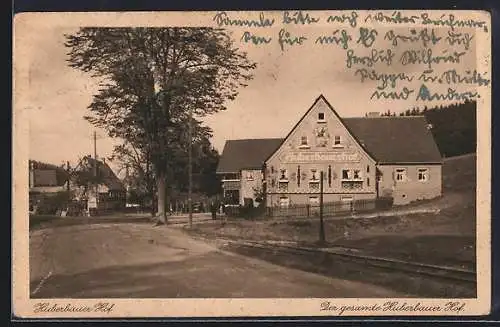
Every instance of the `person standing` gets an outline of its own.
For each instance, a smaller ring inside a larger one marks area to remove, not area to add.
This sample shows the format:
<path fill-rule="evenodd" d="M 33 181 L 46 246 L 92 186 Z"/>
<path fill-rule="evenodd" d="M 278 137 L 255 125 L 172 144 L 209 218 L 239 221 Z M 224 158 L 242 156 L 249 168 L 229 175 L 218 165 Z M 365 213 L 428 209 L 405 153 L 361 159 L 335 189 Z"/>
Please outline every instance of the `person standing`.
<path fill-rule="evenodd" d="M 212 220 L 216 220 L 217 216 L 217 211 L 218 207 L 214 201 L 212 201 L 211 204 L 210 208 L 212 217 Z"/>

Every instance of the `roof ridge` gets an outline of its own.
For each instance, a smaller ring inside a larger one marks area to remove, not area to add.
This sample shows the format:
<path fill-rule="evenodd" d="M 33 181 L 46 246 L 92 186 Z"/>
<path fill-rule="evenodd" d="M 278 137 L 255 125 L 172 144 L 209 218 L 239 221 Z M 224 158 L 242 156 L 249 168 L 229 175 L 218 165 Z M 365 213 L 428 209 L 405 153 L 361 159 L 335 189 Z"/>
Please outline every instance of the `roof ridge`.
<path fill-rule="evenodd" d="M 409 118 L 426 118 L 426 116 L 424 115 L 418 115 L 406 116 L 402 116 L 396 115 L 398 116 L 386 116 L 368 117 L 343 117 L 343 119 L 392 119 L 396 118 L 400 119 Z"/>
<path fill-rule="evenodd" d="M 229 139 L 225 141 L 239 141 L 256 140 L 272 140 L 270 139 L 280 140 L 284 138 L 280 137 L 272 137 L 268 138 L 250 138 L 234 139 Z"/>

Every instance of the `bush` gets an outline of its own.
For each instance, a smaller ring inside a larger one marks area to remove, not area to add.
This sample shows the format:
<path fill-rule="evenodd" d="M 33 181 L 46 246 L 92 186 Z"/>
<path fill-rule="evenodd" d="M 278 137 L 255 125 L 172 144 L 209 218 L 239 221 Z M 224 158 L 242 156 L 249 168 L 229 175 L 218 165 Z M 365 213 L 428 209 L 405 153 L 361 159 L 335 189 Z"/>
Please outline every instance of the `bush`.
<path fill-rule="evenodd" d="M 379 197 L 381 198 L 377 198 L 375 203 L 376 205 L 376 209 L 381 210 L 387 210 L 391 208 L 393 204 L 394 199 L 391 197 Z"/>
<path fill-rule="evenodd" d="M 252 206 L 248 206 L 244 207 L 241 208 L 239 216 L 246 219 L 254 219 L 265 215 L 266 211 L 266 208 L 262 205 L 258 205 L 260 206 L 256 207 Z"/>
<path fill-rule="evenodd" d="M 40 215 L 54 215 L 60 210 L 65 210 L 67 209 L 71 199 L 71 195 L 67 192 L 59 192 L 55 193 L 48 193 L 30 194 L 30 196 L 33 200 L 35 206 L 36 204 L 36 213 Z"/>

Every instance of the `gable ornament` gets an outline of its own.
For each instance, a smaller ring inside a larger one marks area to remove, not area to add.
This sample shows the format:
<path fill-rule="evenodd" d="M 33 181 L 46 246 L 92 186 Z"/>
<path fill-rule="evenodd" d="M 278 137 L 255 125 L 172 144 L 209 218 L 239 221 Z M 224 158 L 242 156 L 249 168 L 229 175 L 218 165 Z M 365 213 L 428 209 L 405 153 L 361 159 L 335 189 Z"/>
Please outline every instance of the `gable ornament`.
<path fill-rule="evenodd" d="M 329 135 L 328 130 L 326 126 L 319 126 L 315 128 L 316 146 L 319 147 L 326 147 L 328 143 Z"/>

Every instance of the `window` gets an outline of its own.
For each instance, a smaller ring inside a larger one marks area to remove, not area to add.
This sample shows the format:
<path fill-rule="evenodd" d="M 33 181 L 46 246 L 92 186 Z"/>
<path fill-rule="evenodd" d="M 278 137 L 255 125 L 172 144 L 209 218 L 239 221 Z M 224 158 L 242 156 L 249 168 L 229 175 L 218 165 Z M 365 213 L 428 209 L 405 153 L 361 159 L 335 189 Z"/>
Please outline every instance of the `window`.
<path fill-rule="evenodd" d="M 251 172 L 247 172 L 246 175 L 247 182 L 248 181 L 253 181 L 253 179 L 254 179 L 252 174 Z"/>
<path fill-rule="evenodd" d="M 370 186 L 370 180 L 368 177 L 366 180 L 367 186 Z"/>
<path fill-rule="evenodd" d="M 288 182 L 279 181 L 278 186 L 279 192 L 288 192 Z"/>
<path fill-rule="evenodd" d="M 332 181 L 332 169 L 330 164 L 328 167 L 328 186 L 331 187 Z"/>
<path fill-rule="evenodd" d="M 352 191 L 356 190 L 358 191 L 362 189 L 363 187 L 363 180 L 361 174 L 361 170 L 359 169 L 343 169 L 342 172 L 342 176 L 341 185 L 343 190 Z"/>
<path fill-rule="evenodd" d="M 297 186 L 299 186 L 300 188 L 301 174 L 300 165 L 299 167 L 298 165 L 297 170 Z"/>
<path fill-rule="evenodd" d="M 311 172 L 311 181 L 319 182 L 319 174 L 317 170 L 316 169 L 312 169 Z"/>
<path fill-rule="evenodd" d="M 406 181 L 406 169 L 400 168 L 401 169 L 396 169 L 395 180 L 401 182 Z"/>
<path fill-rule="evenodd" d="M 342 172 L 342 179 L 345 180 L 361 180 L 362 178 L 361 174 L 361 170 L 357 169 L 343 169 Z"/>
<path fill-rule="evenodd" d="M 340 135 L 336 135 L 335 137 L 334 135 L 334 142 L 333 146 L 336 147 L 341 147 L 342 145 L 341 141 L 341 137 Z"/>
<path fill-rule="evenodd" d="M 360 170 L 355 169 L 353 172 L 353 179 L 357 180 L 361 179 L 361 174 Z"/>
<path fill-rule="evenodd" d="M 427 182 L 428 180 L 428 169 L 426 168 L 420 168 L 422 169 L 418 169 L 418 180 L 422 182 Z"/>
<path fill-rule="evenodd" d="M 311 172 L 311 178 L 309 182 L 309 186 L 310 190 L 314 191 L 318 191 L 319 190 L 319 186 L 320 180 L 319 173 L 316 169 L 312 169 Z"/>
<path fill-rule="evenodd" d="M 285 169 L 280 169 L 280 181 L 287 181 L 288 179 L 287 170 Z"/>
<path fill-rule="evenodd" d="M 346 180 L 350 179 L 350 171 L 347 169 L 343 169 L 342 172 L 342 179 Z"/>
<path fill-rule="evenodd" d="M 325 116 L 323 112 L 319 112 L 321 113 L 318 113 L 318 119 L 319 121 L 323 121 L 325 120 Z"/>
<path fill-rule="evenodd" d="M 302 136 L 301 139 L 300 146 L 308 146 L 308 140 L 307 136 Z"/>
<path fill-rule="evenodd" d="M 367 165 L 366 172 L 369 173 L 370 171 L 370 167 L 371 166 Z"/>

